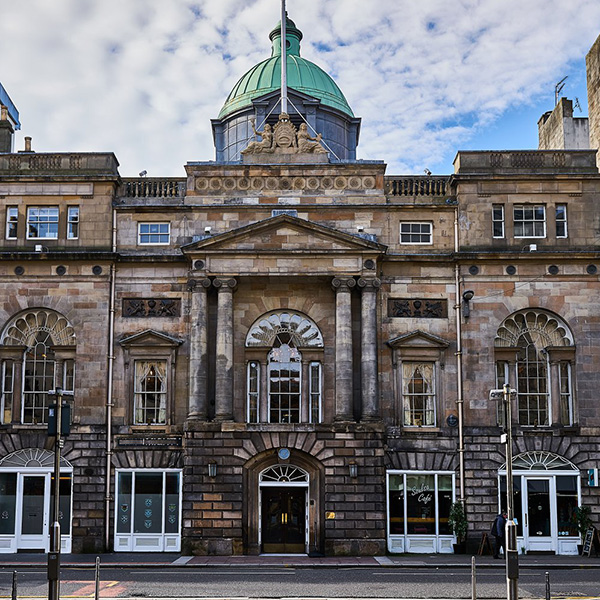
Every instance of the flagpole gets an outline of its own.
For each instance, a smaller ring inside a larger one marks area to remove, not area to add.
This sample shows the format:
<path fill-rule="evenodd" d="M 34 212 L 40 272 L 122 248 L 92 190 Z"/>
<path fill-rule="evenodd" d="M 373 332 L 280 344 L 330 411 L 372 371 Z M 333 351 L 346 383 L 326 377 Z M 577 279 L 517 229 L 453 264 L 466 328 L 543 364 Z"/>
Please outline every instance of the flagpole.
<path fill-rule="evenodd" d="M 288 113 L 287 98 L 287 51 L 286 28 L 286 4 L 285 0 L 281 0 L 281 5 L 281 113 Z"/>

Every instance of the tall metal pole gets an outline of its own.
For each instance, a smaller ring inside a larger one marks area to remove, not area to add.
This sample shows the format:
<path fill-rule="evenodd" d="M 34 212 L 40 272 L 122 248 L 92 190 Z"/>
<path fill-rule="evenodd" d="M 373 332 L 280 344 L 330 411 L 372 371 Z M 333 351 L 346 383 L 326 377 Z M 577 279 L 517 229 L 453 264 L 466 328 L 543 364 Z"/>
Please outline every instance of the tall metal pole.
<path fill-rule="evenodd" d="M 281 113 L 288 113 L 287 96 L 287 50 L 286 27 L 286 4 L 285 0 L 281 0 L 281 5 Z"/>
<path fill-rule="evenodd" d="M 517 539 L 517 527 L 514 521 L 513 492 L 512 457 L 512 397 L 514 392 L 507 383 L 503 387 L 503 397 L 506 413 L 506 465 L 507 487 L 507 508 L 508 518 L 506 522 L 505 533 L 506 569 L 507 591 L 507 600 L 518 600 L 518 562 Z"/>
<path fill-rule="evenodd" d="M 48 573 L 49 587 L 48 600 L 59 600 L 60 596 L 60 567 L 61 537 L 59 517 L 60 517 L 60 466 L 61 450 L 63 443 L 61 435 L 62 421 L 62 390 L 59 386 L 55 388 L 56 400 L 56 410 L 55 408 L 56 427 L 54 447 L 54 492 L 53 521 L 50 540 L 50 552 L 48 556 Z"/>
<path fill-rule="evenodd" d="M 457 204 L 455 208 L 454 221 L 455 283 L 455 307 L 456 329 L 456 341 L 457 399 L 456 403 L 458 415 L 458 450 L 457 448 L 459 463 L 459 480 L 460 500 L 465 503 L 465 472 L 464 455 L 465 451 L 464 442 L 464 413 L 463 380 L 462 343 L 461 301 L 460 284 L 460 266 L 458 260 L 458 254 L 460 250 L 459 229 L 458 221 L 459 217 Z"/>

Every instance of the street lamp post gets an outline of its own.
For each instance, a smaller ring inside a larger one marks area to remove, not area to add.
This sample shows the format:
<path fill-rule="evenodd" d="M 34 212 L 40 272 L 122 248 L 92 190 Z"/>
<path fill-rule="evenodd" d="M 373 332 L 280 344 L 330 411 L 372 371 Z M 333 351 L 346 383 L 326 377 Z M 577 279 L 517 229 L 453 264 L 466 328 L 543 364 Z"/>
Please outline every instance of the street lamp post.
<path fill-rule="evenodd" d="M 62 437 L 62 412 L 63 390 L 57 386 L 54 391 L 56 399 L 56 404 L 54 408 L 55 414 L 54 469 L 53 520 L 50 539 L 50 551 L 48 555 L 48 600 L 59 600 L 60 596 L 60 554 L 61 550 L 60 513 L 60 468 L 61 450 L 64 445 L 64 441 Z"/>
<path fill-rule="evenodd" d="M 511 390 L 510 385 L 506 384 L 503 387 L 503 400 L 506 418 L 506 431 L 505 435 L 506 447 L 507 506 L 508 518 L 506 522 L 505 536 L 506 566 L 507 594 L 507 600 L 518 600 L 518 562 L 517 539 L 517 528 L 514 518 L 513 493 L 512 456 L 512 398 L 516 394 L 515 390 Z"/>

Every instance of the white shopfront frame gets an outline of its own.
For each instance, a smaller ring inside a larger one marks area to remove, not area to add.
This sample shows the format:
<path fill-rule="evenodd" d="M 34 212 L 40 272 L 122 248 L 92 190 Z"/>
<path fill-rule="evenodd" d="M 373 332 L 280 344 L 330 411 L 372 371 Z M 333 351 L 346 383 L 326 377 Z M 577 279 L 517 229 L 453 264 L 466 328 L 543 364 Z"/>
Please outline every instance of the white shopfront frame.
<path fill-rule="evenodd" d="M 453 535 L 439 534 L 438 478 L 440 476 L 450 476 L 452 480 L 452 502 L 455 502 L 455 471 L 443 471 L 387 470 L 386 475 L 386 516 L 387 548 L 390 553 L 453 553 L 453 544 L 456 540 Z M 408 534 L 406 517 L 407 511 L 406 475 L 418 475 L 434 476 L 435 513 L 436 534 Z M 404 534 L 392 534 L 390 524 L 390 504 L 389 500 L 390 488 L 390 476 L 397 476 L 404 475 L 404 497 L 403 501 L 404 519 Z"/>
<path fill-rule="evenodd" d="M 181 551 L 182 503 L 183 475 L 182 469 L 150 469 L 116 469 L 115 476 L 115 504 L 114 527 L 114 552 L 177 552 Z M 133 504 L 130 521 L 130 529 L 129 533 L 118 532 L 119 515 L 120 505 L 118 500 L 119 496 L 119 476 L 126 473 L 132 473 L 131 492 L 131 498 L 135 500 L 136 474 L 162 474 L 162 480 L 161 533 L 138 533 L 134 532 L 135 509 Z M 166 492 L 166 473 L 175 473 L 179 475 L 178 488 L 178 533 L 165 533 Z"/>
<path fill-rule="evenodd" d="M 573 536 L 558 536 L 556 477 L 563 476 L 576 477 L 577 485 L 577 504 L 581 505 L 581 479 L 579 470 L 513 470 L 513 479 L 518 477 L 521 481 L 521 509 L 524 521 L 522 525 L 523 535 L 517 537 L 517 548 L 520 553 L 529 551 L 554 552 L 558 555 L 578 555 L 577 545 L 582 543 L 579 535 Z M 528 481 L 545 480 L 549 481 L 550 519 L 550 525 L 551 529 L 550 536 L 529 536 L 528 511 Z M 506 469 L 502 469 L 498 471 L 499 508 L 501 500 L 501 493 L 500 477 L 506 478 Z"/>
<path fill-rule="evenodd" d="M 0 553 L 15 553 L 20 550 L 42 550 L 49 553 L 51 517 L 50 511 L 51 501 L 51 481 L 54 472 L 53 467 L 41 466 L 30 467 L 25 465 L 21 467 L 9 465 L 5 466 L 0 465 L 0 474 L 16 474 L 16 489 L 15 522 L 13 534 L 0 534 Z M 38 535 L 22 534 L 23 510 L 23 497 L 24 481 L 25 477 L 36 477 L 43 478 L 44 493 L 43 498 L 43 521 L 42 532 Z M 72 549 L 73 483 L 73 468 L 67 461 L 61 460 L 60 472 L 62 476 L 69 475 L 71 479 L 69 534 L 61 534 L 61 553 L 71 553 Z M 10 457 L 25 453 L 36 453 L 36 462 L 44 464 L 48 460 L 53 460 L 53 453 L 47 451 L 27 449 L 13 453 L 3 460 L 10 463 Z M 37 462 L 37 458 L 43 459 Z"/>

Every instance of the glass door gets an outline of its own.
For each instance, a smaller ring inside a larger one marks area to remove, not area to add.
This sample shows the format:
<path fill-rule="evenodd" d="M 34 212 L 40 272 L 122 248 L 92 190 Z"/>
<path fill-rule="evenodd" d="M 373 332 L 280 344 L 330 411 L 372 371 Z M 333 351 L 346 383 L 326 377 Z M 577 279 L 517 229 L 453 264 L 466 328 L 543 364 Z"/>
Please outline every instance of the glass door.
<path fill-rule="evenodd" d="M 262 551 L 266 553 L 306 553 L 306 488 L 294 488 L 266 487 L 262 489 L 261 502 L 262 518 L 261 522 L 262 542 Z"/>
<path fill-rule="evenodd" d="M 526 488 L 524 512 L 525 516 L 525 528 L 524 532 L 527 550 L 532 551 L 556 551 L 555 539 L 556 507 L 554 488 L 554 478 L 528 478 L 526 480 Z"/>
<path fill-rule="evenodd" d="M 18 523 L 19 521 L 17 548 L 22 550 L 33 549 L 42 549 L 48 552 L 49 536 L 49 476 L 42 474 L 37 475 L 20 475 L 21 490 Z"/>

